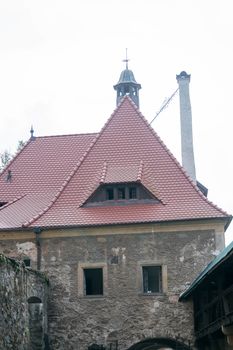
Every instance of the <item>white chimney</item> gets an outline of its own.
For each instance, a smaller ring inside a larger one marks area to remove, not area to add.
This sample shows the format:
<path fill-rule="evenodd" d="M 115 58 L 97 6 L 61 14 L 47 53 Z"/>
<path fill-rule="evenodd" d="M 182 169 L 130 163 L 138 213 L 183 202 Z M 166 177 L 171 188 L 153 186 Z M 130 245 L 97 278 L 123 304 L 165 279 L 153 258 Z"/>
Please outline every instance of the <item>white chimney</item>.
<path fill-rule="evenodd" d="M 196 176 L 194 156 L 193 146 L 192 125 L 192 116 L 190 99 L 189 90 L 190 76 L 184 70 L 178 75 L 176 77 L 179 86 L 180 108 L 181 133 L 181 141 L 182 165 L 188 174 L 195 183 L 196 181 Z"/>

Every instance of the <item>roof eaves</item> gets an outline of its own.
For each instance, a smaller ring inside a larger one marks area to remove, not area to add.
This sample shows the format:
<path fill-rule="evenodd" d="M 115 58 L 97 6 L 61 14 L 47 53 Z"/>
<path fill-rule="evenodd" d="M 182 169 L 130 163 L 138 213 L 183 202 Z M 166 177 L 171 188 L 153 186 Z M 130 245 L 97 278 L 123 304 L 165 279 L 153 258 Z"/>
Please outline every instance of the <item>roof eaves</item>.
<path fill-rule="evenodd" d="M 212 217 L 209 217 L 205 218 L 191 218 L 193 219 L 188 218 L 184 218 L 176 220 L 172 220 L 168 219 L 164 220 L 152 220 L 142 221 L 144 220 L 138 221 L 125 222 L 105 223 L 81 224 L 63 225 L 53 225 L 49 226 L 45 225 L 46 226 L 40 225 L 39 227 L 44 230 L 44 229 L 48 229 L 48 230 L 52 229 L 67 228 L 76 228 L 91 227 L 110 226 L 125 225 L 144 224 L 146 223 L 151 224 L 166 224 L 171 223 L 169 224 L 176 223 L 180 223 L 190 221 L 190 222 L 195 221 L 211 220 L 215 219 L 217 219 Z M 38 228 L 37 224 L 32 226 L 22 227 L 22 226 L 14 228 L 16 230 L 31 229 Z M 0 228 L 0 231 L 11 231 L 14 229 L 12 228 Z M 222 219 L 226 219 L 228 218 L 216 218 L 222 220 Z"/>

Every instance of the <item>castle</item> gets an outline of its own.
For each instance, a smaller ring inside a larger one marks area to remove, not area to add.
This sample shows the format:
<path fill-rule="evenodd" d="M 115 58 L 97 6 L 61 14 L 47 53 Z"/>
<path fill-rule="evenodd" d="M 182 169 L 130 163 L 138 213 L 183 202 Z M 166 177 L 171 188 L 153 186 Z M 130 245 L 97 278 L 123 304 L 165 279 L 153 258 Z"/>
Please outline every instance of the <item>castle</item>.
<path fill-rule="evenodd" d="M 13 337 L 17 332 L 17 349 L 80 349 L 142 350 L 149 349 L 194 349 L 195 344 L 192 301 L 179 302 L 179 297 L 202 270 L 224 247 L 224 233 L 232 218 L 207 199 L 205 189 L 196 180 L 192 143 L 191 110 L 189 95 L 190 76 L 184 72 L 177 76 L 179 86 L 182 123 L 182 146 L 183 168 L 177 161 L 141 113 L 139 109 L 139 91 L 141 87 L 137 82 L 127 64 L 114 88 L 117 94 L 117 107 L 99 133 L 36 137 L 32 133 L 31 138 L 0 175 L 0 248 L 5 257 L 5 270 L 1 278 L 9 282 L 15 269 L 12 258 L 19 260 L 17 264 L 20 275 L 18 282 L 4 289 L 25 295 L 21 299 L 24 316 L 31 324 L 27 333 L 5 329 L 5 349 L 12 349 Z M 20 308 L 16 307 L 16 317 L 20 319 Z M 33 270 L 41 271 L 35 276 Z"/>

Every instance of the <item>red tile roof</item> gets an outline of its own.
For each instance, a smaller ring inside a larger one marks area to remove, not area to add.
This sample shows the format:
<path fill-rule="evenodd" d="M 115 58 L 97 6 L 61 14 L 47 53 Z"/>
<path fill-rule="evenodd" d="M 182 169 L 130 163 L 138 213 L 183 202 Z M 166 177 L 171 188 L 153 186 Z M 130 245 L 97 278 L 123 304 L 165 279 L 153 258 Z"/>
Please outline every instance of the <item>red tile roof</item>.
<path fill-rule="evenodd" d="M 205 218 L 230 218 L 227 213 L 217 207 L 206 199 L 187 175 L 138 110 L 130 98 L 126 96 L 107 122 L 99 134 L 57 136 L 36 138 L 28 143 L 0 176 L 0 202 L 13 202 L 0 209 L 0 229 L 4 229 L 39 226 L 43 227 L 91 225 L 165 221 Z M 161 203 L 144 203 L 109 206 L 95 206 L 87 207 L 81 206 L 85 201 L 101 183 L 140 181 L 159 199 Z M 12 171 L 12 182 L 6 182 L 7 169 Z M 19 196 L 22 197 L 14 201 Z"/>
<path fill-rule="evenodd" d="M 112 166 L 107 166 L 107 163 L 105 163 L 103 171 L 103 174 L 100 182 L 103 183 L 108 184 L 112 183 L 133 182 L 139 181 L 141 180 L 142 166 L 143 163 L 141 161 L 138 165 L 134 166 L 126 166 L 122 167 Z"/>

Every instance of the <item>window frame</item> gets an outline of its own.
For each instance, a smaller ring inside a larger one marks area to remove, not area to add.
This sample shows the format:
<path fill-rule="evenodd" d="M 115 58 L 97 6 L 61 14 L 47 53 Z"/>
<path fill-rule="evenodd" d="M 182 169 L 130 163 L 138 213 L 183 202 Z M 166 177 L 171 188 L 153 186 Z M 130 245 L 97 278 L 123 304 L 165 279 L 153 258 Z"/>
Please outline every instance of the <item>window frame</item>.
<path fill-rule="evenodd" d="M 140 294 L 144 296 L 151 296 L 162 295 L 166 294 L 168 290 L 167 273 L 167 265 L 164 264 L 160 262 L 150 261 L 143 261 L 138 263 L 138 273 L 139 277 L 138 279 L 139 283 L 138 287 L 139 293 Z M 160 291 L 158 292 L 151 292 L 153 293 L 145 292 L 144 289 L 143 268 L 144 267 L 153 267 L 151 266 L 159 267 L 161 268 L 160 277 L 160 285 L 161 283 Z"/>
<path fill-rule="evenodd" d="M 79 263 L 78 266 L 78 297 L 91 298 L 102 298 L 106 296 L 107 294 L 107 264 L 105 263 Z M 89 269 L 102 269 L 102 284 L 103 294 L 86 294 L 85 277 L 84 270 L 88 270 Z"/>
<path fill-rule="evenodd" d="M 87 296 L 102 296 L 103 294 L 103 268 L 97 267 L 89 267 L 87 268 L 83 268 L 84 278 L 84 295 Z M 93 284 L 97 285 L 98 286 L 93 288 L 89 283 L 90 283 L 90 279 L 92 283 L 93 282 L 98 282 Z M 90 291 L 97 291 L 98 288 L 101 292 L 99 293 L 94 293 Z M 92 271 L 96 270 L 96 276 L 94 272 Z"/>
<path fill-rule="evenodd" d="M 143 265 L 142 267 L 142 271 L 143 287 L 142 285 L 143 290 L 143 294 L 155 294 L 162 293 L 162 266 L 160 265 Z M 157 289 L 153 291 L 152 292 L 153 289 Z M 152 280 L 152 279 L 154 279 L 153 283 Z M 147 277 L 147 282 L 146 280 Z"/>

